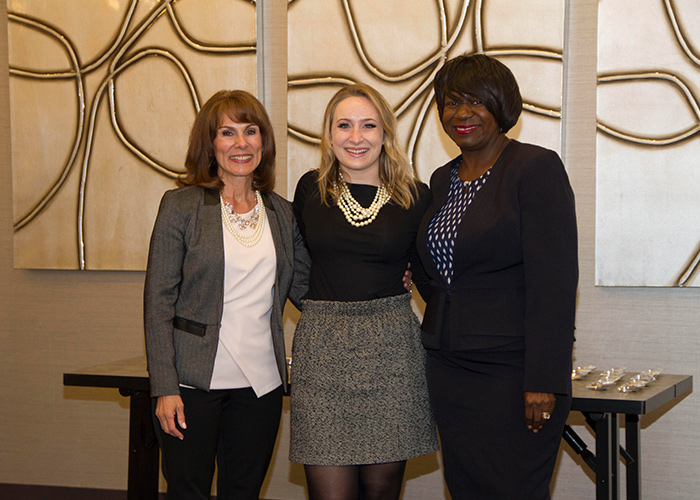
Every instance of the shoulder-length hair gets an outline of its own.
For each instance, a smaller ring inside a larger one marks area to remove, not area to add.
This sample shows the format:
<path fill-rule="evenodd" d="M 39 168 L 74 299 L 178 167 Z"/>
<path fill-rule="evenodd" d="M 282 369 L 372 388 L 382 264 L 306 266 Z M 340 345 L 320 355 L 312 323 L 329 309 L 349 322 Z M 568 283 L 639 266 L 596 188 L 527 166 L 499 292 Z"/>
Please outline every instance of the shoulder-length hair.
<path fill-rule="evenodd" d="M 483 101 L 486 108 L 494 117 L 503 133 L 508 132 L 517 122 L 522 110 L 522 99 L 517 82 L 511 70 L 497 59 L 481 54 L 465 55 L 456 57 L 446 62 L 444 66 L 439 70 L 434 79 L 435 98 L 440 118 L 442 121 L 445 101 L 445 96 L 461 96 L 468 95 Z"/>
<path fill-rule="evenodd" d="M 318 185 L 321 197 L 324 203 L 328 204 L 329 197 L 337 204 L 339 196 L 333 186 L 340 182 L 340 166 L 337 158 L 334 153 L 331 138 L 332 123 L 335 111 L 339 103 L 348 97 L 360 97 L 368 99 L 378 112 L 384 133 L 384 143 L 379 158 L 379 177 L 381 182 L 386 188 L 393 202 L 406 209 L 414 202 L 416 194 L 416 182 L 407 156 L 403 148 L 399 145 L 397 134 L 397 121 L 392 109 L 380 93 L 368 85 L 358 83 L 342 88 L 332 97 L 325 110 L 321 140 L 321 157 L 319 169 Z"/>
<path fill-rule="evenodd" d="M 262 155 L 260 163 L 253 173 L 253 188 L 263 193 L 271 192 L 274 188 L 275 180 L 275 165 L 276 149 L 273 128 L 264 106 L 251 94 L 242 90 L 222 90 L 210 97 L 197 114 L 189 136 L 189 143 L 185 161 L 186 173 L 179 178 L 178 182 L 181 186 L 194 185 L 221 190 L 223 183 L 218 174 L 218 165 L 215 154 L 214 140 L 225 116 L 237 123 L 253 123 L 259 127 L 262 137 Z"/>

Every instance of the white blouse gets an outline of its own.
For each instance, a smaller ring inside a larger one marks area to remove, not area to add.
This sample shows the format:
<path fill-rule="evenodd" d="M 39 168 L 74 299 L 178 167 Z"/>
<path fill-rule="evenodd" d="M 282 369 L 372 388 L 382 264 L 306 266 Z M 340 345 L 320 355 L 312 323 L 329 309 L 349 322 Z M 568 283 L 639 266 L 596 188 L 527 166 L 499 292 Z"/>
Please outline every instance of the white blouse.
<path fill-rule="evenodd" d="M 210 389 L 226 389 L 252 387 L 259 398 L 282 385 L 274 352 L 270 323 L 276 268 L 276 253 L 267 217 L 262 237 L 256 245 L 249 247 L 242 245 L 222 222 L 224 241 L 225 270 L 224 275 L 224 301 L 219 340 Z M 246 228 L 242 233 L 252 232 L 252 228 Z M 252 212 L 242 216 L 249 217 Z"/>

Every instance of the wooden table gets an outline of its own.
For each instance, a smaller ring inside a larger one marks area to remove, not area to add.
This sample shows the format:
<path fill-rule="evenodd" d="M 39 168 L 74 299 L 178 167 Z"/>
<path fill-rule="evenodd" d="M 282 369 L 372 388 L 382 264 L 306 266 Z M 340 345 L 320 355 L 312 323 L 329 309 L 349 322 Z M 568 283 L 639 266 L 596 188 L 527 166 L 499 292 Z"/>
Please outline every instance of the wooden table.
<path fill-rule="evenodd" d="M 587 378 L 573 382 L 573 395 L 572 410 L 582 412 L 595 434 L 595 454 L 589 451 L 581 438 L 568 425 L 563 437 L 596 473 L 596 499 L 601 500 L 617 500 L 619 495 L 619 471 L 620 453 L 625 458 L 627 475 L 627 499 L 641 499 L 640 426 L 640 416 L 678 398 L 692 390 L 692 376 L 663 374 L 649 386 L 636 393 L 621 393 L 614 387 L 606 391 L 593 391 L 585 388 L 595 378 L 592 373 Z M 128 500 L 154 499 L 158 498 L 159 460 L 159 450 L 153 426 L 145 355 L 65 373 L 63 381 L 65 386 L 111 387 L 119 389 L 121 395 L 131 397 L 129 438 Z M 625 415 L 625 449 L 620 448 L 619 437 L 619 415 Z M 630 378 L 633 374 L 627 374 L 622 380 Z"/>

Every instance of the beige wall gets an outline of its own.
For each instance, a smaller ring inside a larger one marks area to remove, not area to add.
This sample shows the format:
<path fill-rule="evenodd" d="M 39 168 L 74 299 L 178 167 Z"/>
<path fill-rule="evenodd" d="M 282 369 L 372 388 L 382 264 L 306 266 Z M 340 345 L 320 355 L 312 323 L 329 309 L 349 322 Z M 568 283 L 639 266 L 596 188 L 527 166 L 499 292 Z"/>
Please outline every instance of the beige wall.
<path fill-rule="evenodd" d="M 128 401 L 112 389 L 63 388 L 61 380 L 64 371 L 142 354 L 141 307 L 142 273 L 41 271 L 13 270 L 12 261 L 12 206 L 7 63 L 6 6 L 0 5 L 0 160 L 0 482 L 119 489 L 126 489 Z M 569 0 L 569 32 L 564 156 L 577 197 L 580 243 L 581 281 L 579 291 L 576 363 L 609 367 L 622 364 L 634 371 L 658 366 L 672 373 L 700 374 L 700 289 L 596 288 L 594 282 L 596 0 Z M 685 499 L 698 495 L 700 462 L 700 430 L 696 416 L 700 411 L 700 400 L 694 393 L 676 405 L 663 407 L 642 419 L 644 493 L 646 498 Z M 299 466 L 289 466 L 286 457 L 286 419 L 267 489 L 268 498 L 304 499 Z M 436 457 L 411 462 L 404 498 L 440 499 L 443 489 Z M 585 500 L 594 497 L 594 484 L 565 450 L 561 459 L 553 498 Z M 585 429 L 578 427 L 588 443 L 594 442 Z M 581 418 L 573 415 L 569 421 L 580 427 Z M 272 20 L 283 30 L 279 17 Z"/>
<path fill-rule="evenodd" d="M 141 354 L 143 346 L 140 322 L 143 273 L 93 273 L 14 270 L 12 250 L 12 177 L 10 151 L 6 5 L 0 4 L 0 167 L 0 379 L 0 482 L 126 489 L 126 483 L 128 402 L 113 390 L 87 390 L 63 388 L 62 373 L 70 369 Z"/>

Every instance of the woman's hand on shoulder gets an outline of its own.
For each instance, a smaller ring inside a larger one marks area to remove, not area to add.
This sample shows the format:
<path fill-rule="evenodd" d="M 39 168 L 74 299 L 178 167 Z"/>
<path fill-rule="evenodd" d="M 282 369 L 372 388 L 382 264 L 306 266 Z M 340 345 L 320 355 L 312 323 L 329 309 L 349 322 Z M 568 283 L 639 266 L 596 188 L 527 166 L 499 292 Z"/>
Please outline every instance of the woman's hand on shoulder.
<path fill-rule="evenodd" d="M 556 397 L 551 393 L 524 392 L 525 414 L 525 422 L 528 429 L 536 433 L 544 426 L 546 422 L 551 416 L 554 410 Z"/>
<path fill-rule="evenodd" d="M 186 424 L 184 410 L 184 405 L 180 395 L 166 395 L 157 397 L 156 409 L 155 413 L 160 423 L 161 427 L 165 433 L 181 440 L 185 438 L 179 429 L 186 429 Z"/>

